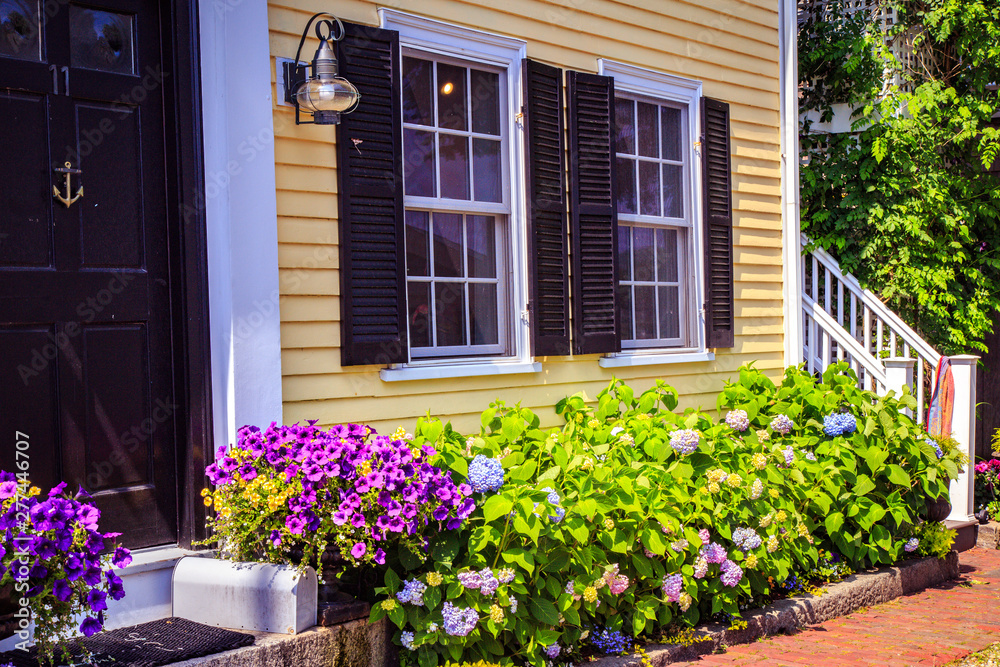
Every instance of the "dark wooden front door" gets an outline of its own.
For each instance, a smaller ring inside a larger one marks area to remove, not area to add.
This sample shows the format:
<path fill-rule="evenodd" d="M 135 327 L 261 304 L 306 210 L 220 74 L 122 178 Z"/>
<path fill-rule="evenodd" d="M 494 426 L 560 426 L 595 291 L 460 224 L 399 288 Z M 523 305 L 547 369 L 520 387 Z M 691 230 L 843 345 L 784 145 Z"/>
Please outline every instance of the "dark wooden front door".
<path fill-rule="evenodd" d="M 168 181 L 165 161 L 164 80 L 161 15 L 157 0 L 100 0 L 84 3 L 0 0 L 0 450 L 1 469 L 15 470 L 18 439 L 26 444 L 28 472 L 33 483 L 45 489 L 63 480 L 92 494 L 102 512 L 101 529 L 123 533 L 123 541 L 134 548 L 177 541 L 177 421 L 171 291 L 177 279 L 170 272 L 171 235 L 179 233 L 167 218 Z"/>

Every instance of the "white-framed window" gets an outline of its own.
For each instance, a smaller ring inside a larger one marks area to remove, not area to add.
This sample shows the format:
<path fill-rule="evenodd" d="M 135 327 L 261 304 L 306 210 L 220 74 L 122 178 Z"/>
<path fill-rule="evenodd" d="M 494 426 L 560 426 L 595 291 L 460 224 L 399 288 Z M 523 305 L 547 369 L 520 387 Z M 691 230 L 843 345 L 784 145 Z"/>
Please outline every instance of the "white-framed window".
<path fill-rule="evenodd" d="M 527 304 L 523 187 L 516 175 L 523 172 L 520 139 L 515 120 L 520 102 L 520 63 L 525 53 L 525 42 L 380 8 L 381 26 L 399 31 L 401 50 L 401 87 L 408 326 L 410 366 L 470 363 L 524 361 L 529 348 L 526 327 L 518 316 Z"/>
<path fill-rule="evenodd" d="M 697 194 L 700 183 L 700 161 L 693 142 L 699 131 L 700 82 L 619 63 L 600 60 L 600 73 L 615 76 L 616 155 L 619 281 L 617 295 L 622 333 L 622 347 L 624 352 L 686 352 L 704 350 L 704 338 L 699 306 L 702 296 L 700 213 Z"/>

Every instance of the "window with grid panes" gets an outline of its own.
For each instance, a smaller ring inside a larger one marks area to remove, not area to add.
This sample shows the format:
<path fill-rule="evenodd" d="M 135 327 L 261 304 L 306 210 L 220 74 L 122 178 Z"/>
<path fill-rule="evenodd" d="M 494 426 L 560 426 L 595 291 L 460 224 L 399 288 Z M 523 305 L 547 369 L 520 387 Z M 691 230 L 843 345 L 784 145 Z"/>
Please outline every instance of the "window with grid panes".
<path fill-rule="evenodd" d="M 618 199 L 618 299 L 623 348 L 687 347 L 693 339 L 688 267 L 691 262 L 692 205 L 688 196 L 691 173 L 691 156 L 688 147 L 686 108 L 639 98 L 620 96 L 616 98 L 616 160 Z"/>
<path fill-rule="evenodd" d="M 402 58 L 402 93 L 404 192 L 408 323 L 411 358 L 502 355 L 511 353 L 508 272 L 508 225 L 510 206 L 507 166 L 510 139 L 506 135 L 506 71 L 485 65 L 407 49 Z"/>

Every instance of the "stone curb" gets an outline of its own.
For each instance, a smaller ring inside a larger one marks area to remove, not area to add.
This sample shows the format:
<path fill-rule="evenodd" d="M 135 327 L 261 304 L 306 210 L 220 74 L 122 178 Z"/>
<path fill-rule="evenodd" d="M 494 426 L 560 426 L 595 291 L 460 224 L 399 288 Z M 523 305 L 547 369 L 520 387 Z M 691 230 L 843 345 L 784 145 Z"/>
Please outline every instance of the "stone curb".
<path fill-rule="evenodd" d="M 959 573 L 958 553 L 953 551 L 944 559 L 927 558 L 905 562 L 900 565 L 852 575 L 840 582 L 828 585 L 825 592 L 819 597 L 809 595 L 778 601 L 766 608 L 751 613 L 743 618 L 748 627 L 740 630 L 730 630 L 721 624 L 714 623 L 699 627 L 694 636 L 702 639 L 690 646 L 668 645 L 647 645 L 645 649 L 654 667 L 695 659 L 699 656 L 715 652 L 726 646 L 750 643 L 767 636 L 791 631 L 802 626 L 814 624 L 849 614 L 861 608 L 884 603 L 894 599 L 958 577 Z M 634 655 L 606 657 L 588 664 L 588 667 L 639 667 L 642 659 Z"/>
<path fill-rule="evenodd" d="M 392 632 L 388 630 L 387 618 L 370 625 L 366 618 L 331 627 L 314 627 L 295 635 L 249 632 L 257 638 L 254 645 L 208 656 L 170 664 L 170 667 L 386 667 L 399 664 L 397 651 L 391 640 Z"/>

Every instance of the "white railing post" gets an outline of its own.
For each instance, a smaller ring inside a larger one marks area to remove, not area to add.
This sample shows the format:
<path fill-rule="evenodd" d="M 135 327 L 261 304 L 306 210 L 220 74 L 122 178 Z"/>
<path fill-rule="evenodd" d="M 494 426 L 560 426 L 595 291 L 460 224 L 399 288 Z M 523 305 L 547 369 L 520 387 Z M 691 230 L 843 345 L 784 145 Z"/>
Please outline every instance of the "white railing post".
<path fill-rule="evenodd" d="M 952 421 L 952 436 L 969 456 L 969 462 L 957 480 L 952 480 L 950 486 L 950 501 L 952 509 L 948 519 L 959 521 L 973 520 L 975 447 L 976 374 L 979 357 L 974 355 L 960 355 L 949 358 L 955 387 L 955 400 Z"/>
<path fill-rule="evenodd" d="M 886 391 L 891 390 L 895 392 L 896 398 L 902 396 L 904 387 L 912 387 L 914 374 L 915 363 L 916 359 L 899 357 L 892 357 L 883 360 L 886 376 Z M 914 413 L 909 408 L 905 408 L 904 413 L 912 417 Z"/>

